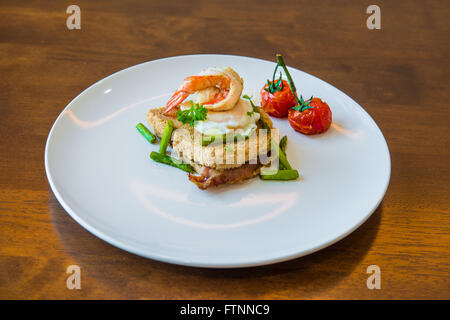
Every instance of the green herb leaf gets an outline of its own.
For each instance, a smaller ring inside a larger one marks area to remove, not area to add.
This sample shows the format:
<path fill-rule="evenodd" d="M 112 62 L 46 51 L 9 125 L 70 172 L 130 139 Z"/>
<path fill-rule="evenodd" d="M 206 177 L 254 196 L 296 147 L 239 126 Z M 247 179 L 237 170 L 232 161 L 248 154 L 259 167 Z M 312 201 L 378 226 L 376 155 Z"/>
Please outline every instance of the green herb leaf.
<path fill-rule="evenodd" d="M 184 124 L 188 123 L 190 126 L 194 126 L 195 122 L 198 121 L 206 120 L 208 110 L 201 105 L 199 104 L 194 104 L 191 100 L 191 107 L 190 109 L 182 110 L 177 111 L 177 119 Z"/>

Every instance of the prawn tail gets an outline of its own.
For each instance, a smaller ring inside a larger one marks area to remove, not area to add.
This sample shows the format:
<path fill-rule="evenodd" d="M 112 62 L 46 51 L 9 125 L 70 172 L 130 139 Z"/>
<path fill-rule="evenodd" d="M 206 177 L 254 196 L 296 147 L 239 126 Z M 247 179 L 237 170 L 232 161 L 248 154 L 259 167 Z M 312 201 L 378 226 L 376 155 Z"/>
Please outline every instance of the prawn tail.
<path fill-rule="evenodd" d="M 186 99 L 189 95 L 187 92 L 177 90 L 173 95 L 168 101 L 166 104 L 166 109 L 164 112 L 164 114 L 166 114 L 170 112 L 173 108 L 177 106 Z"/>

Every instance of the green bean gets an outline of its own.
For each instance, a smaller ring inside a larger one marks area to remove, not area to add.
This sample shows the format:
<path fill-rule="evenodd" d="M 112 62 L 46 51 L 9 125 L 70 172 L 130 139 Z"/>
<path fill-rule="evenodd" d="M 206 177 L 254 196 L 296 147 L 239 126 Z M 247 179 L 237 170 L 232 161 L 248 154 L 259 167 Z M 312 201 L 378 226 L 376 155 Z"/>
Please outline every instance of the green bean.
<path fill-rule="evenodd" d="M 279 170 L 277 173 L 273 174 L 260 175 L 260 178 L 263 180 L 284 180 L 282 181 L 290 180 L 294 180 L 298 178 L 299 176 L 299 174 L 297 170 Z"/>
<path fill-rule="evenodd" d="M 150 132 L 150 130 L 141 123 L 138 123 L 136 126 L 137 130 L 145 137 L 145 139 L 151 143 L 152 143 L 156 140 L 156 136 Z"/>
<path fill-rule="evenodd" d="M 195 172 L 192 166 L 188 164 L 182 162 L 167 155 L 163 154 L 154 151 L 150 153 L 150 158 L 155 161 L 158 162 L 166 164 L 180 169 L 187 172 L 191 173 Z"/>
<path fill-rule="evenodd" d="M 168 119 L 166 123 L 165 129 L 164 129 L 160 144 L 159 153 L 164 154 L 170 141 L 173 129 L 174 128 L 172 120 Z"/>

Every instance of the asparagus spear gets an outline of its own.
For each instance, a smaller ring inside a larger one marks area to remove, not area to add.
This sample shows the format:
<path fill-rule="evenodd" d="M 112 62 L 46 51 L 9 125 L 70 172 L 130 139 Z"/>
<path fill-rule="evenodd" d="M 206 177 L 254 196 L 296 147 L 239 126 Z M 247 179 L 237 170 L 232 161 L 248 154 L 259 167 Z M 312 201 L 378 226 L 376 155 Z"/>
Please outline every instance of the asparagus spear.
<path fill-rule="evenodd" d="M 172 120 L 168 119 L 166 123 L 165 129 L 164 129 L 160 144 L 159 153 L 163 154 L 165 153 L 171 137 L 174 126 Z"/>
<path fill-rule="evenodd" d="M 201 142 L 202 146 L 208 146 L 208 145 L 213 143 L 216 139 L 216 137 L 214 136 L 203 136 L 202 134 L 202 138 Z"/>
<path fill-rule="evenodd" d="M 166 164 L 180 169 L 187 172 L 191 173 L 195 172 L 191 165 L 182 162 L 167 155 L 163 154 L 154 151 L 150 153 L 150 158 L 155 161 L 158 162 Z"/>
<path fill-rule="evenodd" d="M 245 94 L 244 96 L 243 94 L 243 98 L 248 100 L 251 104 L 254 112 L 259 112 L 258 108 L 255 106 L 253 102 L 249 96 Z M 263 128 L 266 129 L 270 134 L 270 126 L 266 123 L 262 117 L 261 116 L 259 120 Z"/>
<path fill-rule="evenodd" d="M 204 135 L 203 134 L 201 144 L 202 142 L 202 146 L 207 146 L 213 143 L 221 143 L 219 142 L 226 143 L 231 141 L 227 141 L 227 137 L 226 133 L 221 135 L 213 136 L 206 136 Z M 248 139 L 249 137 L 246 135 L 242 135 L 238 133 L 233 135 L 233 141 L 236 142 Z"/>
<path fill-rule="evenodd" d="M 137 130 L 145 137 L 145 139 L 151 143 L 152 143 L 156 140 L 156 136 L 150 132 L 150 130 L 141 123 L 138 123 L 136 126 Z"/>
<path fill-rule="evenodd" d="M 259 120 L 263 128 L 266 129 L 269 134 L 270 134 L 271 128 L 270 130 L 270 126 L 266 123 L 262 117 L 261 116 Z"/>
<path fill-rule="evenodd" d="M 280 144 L 280 149 L 286 154 L 287 138 L 287 136 L 284 136 L 280 141 L 279 146 Z"/>
<path fill-rule="evenodd" d="M 297 170 L 293 170 L 292 169 L 288 170 L 279 170 L 277 173 L 273 174 L 260 175 L 261 179 L 264 180 L 285 180 L 283 181 L 290 180 L 294 180 L 298 178 L 299 176 L 299 174 Z"/>
<path fill-rule="evenodd" d="M 273 150 L 278 153 L 281 169 L 288 169 L 286 170 L 280 170 L 283 171 L 295 171 L 297 175 L 294 179 L 298 178 L 298 172 L 292 168 L 288 161 L 285 153 L 287 141 L 287 136 L 284 136 L 280 141 L 280 145 L 276 145 L 271 139 L 272 149 Z M 270 127 L 261 116 L 259 121 L 260 121 L 263 128 L 267 130 L 270 135 Z M 258 112 L 258 109 L 254 105 L 251 99 L 247 94 L 242 97 L 249 100 L 255 112 Z M 270 175 L 271 176 L 277 176 L 278 174 Z M 282 176 L 286 176 L 286 173 L 283 173 Z M 283 59 L 277 56 L 277 59 Z M 287 71 L 286 67 L 284 65 L 285 71 Z M 288 173 L 292 176 L 293 176 L 293 173 Z M 279 180 L 277 179 L 268 179 L 271 180 Z M 263 177 L 264 175 L 260 175 Z M 286 179 L 289 180 L 291 179 Z"/>
<path fill-rule="evenodd" d="M 286 157 L 286 155 L 281 149 L 279 145 L 277 144 L 272 140 L 271 139 L 272 150 L 276 152 L 277 152 L 279 158 L 280 166 L 284 167 L 286 169 L 291 170 L 293 169 L 288 161 Z"/>
<path fill-rule="evenodd" d="M 280 145 L 280 150 L 286 155 L 285 149 L 286 149 L 287 140 L 287 136 L 285 136 L 280 140 L 279 147 Z M 284 164 L 280 162 L 280 169 L 287 169 Z"/>

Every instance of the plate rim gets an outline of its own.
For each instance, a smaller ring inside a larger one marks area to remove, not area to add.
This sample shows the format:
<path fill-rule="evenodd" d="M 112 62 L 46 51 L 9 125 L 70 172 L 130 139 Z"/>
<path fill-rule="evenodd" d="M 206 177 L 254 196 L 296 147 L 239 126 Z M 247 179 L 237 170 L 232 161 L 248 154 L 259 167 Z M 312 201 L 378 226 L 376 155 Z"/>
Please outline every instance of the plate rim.
<path fill-rule="evenodd" d="M 44 165 L 47 179 L 49 183 L 51 190 L 60 204 L 69 215 L 79 224 L 90 233 L 113 246 L 128 252 L 142 257 L 167 263 L 192 267 L 209 268 L 241 268 L 254 267 L 278 263 L 302 257 L 318 251 L 330 246 L 340 241 L 352 233 L 368 220 L 380 205 L 386 194 L 390 182 L 392 165 L 389 148 L 385 137 L 376 122 L 364 108 L 352 98 L 338 88 L 323 80 L 313 75 L 299 69 L 287 66 L 289 69 L 293 69 L 301 72 L 323 83 L 323 84 L 336 90 L 346 98 L 351 100 L 372 122 L 383 141 L 383 146 L 387 156 L 387 174 L 384 183 L 384 187 L 380 197 L 372 209 L 357 223 L 353 227 L 337 236 L 333 234 L 330 240 L 304 251 L 276 256 L 271 259 L 266 258 L 244 263 L 219 263 L 197 262 L 189 260 L 178 259 L 165 256 L 158 254 L 151 254 L 124 242 L 118 240 L 99 230 L 84 220 L 73 210 L 72 210 L 56 187 L 50 171 L 49 162 L 49 145 L 54 133 L 55 128 L 63 115 L 72 105 L 77 99 L 90 90 L 104 81 L 115 76 L 146 64 L 159 63 L 163 61 L 201 56 L 216 56 L 238 58 L 243 58 L 265 62 L 271 62 L 271 61 L 253 57 L 237 55 L 221 54 L 192 54 L 171 56 L 143 62 L 117 71 L 95 82 L 81 92 L 72 99 L 59 114 L 55 120 L 50 130 L 46 141 L 44 155 Z"/>

